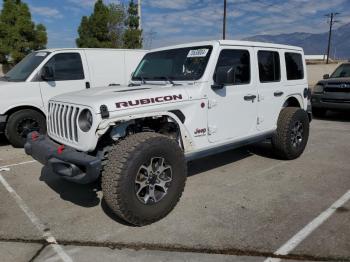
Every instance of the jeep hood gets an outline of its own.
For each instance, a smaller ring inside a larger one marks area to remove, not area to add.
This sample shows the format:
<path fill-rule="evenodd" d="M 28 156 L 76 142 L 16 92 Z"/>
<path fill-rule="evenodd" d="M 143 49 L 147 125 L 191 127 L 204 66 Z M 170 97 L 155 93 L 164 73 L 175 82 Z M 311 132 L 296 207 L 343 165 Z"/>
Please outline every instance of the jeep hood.
<path fill-rule="evenodd" d="M 177 102 L 185 101 L 189 99 L 185 89 L 185 85 L 170 85 L 149 84 L 151 85 L 131 86 L 124 86 L 102 87 L 94 88 L 60 95 L 51 99 L 51 101 L 61 102 L 70 104 L 74 104 L 91 107 L 96 113 L 100 113 L 100 109 L 101 105 L 106 105 L 109 112 L 121 110 L 132 109 L 148 106 L 152 106 Z"/>

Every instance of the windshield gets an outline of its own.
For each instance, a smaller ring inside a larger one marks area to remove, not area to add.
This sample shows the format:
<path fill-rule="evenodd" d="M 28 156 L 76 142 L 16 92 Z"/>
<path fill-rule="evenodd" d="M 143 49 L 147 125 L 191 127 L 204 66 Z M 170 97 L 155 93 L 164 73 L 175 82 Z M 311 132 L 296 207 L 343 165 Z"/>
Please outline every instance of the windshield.
<path fill-rule="evenodd" d="M 190 47 L 154 52 L 146 54 L 142 61 L 141 61 L 134 74 L 132 80 L 143 80 L 141 81 L 152 80 L 156 81 L 165 80 L 176 81 L 197 80 L 201 78 L 205 70 L 212 51 L 212 46 L 200 46 L 196 47 Z"/>
<path fill-rule="evenodd" d="M 350 77 L 350 64 L 344 64 L 340 66 L 339 66 L 331 76 L 331 78 L 337 78 Z"/>
<path fill-rule="evenodd" d="M 16 82 L 25 81 L 30 75 L 37 67 L 50 53 L 48 52 L 33 52 L 25 57 L 25 58 L 10 70 L 3 78 L 4 80 L 9 81 L 14 81 Z"/>

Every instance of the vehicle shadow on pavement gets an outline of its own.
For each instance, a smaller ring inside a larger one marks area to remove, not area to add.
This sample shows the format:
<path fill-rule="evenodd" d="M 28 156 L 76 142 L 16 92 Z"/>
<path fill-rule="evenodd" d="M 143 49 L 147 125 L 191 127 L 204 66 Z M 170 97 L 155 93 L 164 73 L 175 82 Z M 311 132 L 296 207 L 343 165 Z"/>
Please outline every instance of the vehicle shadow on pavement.
<path fill-rule="evenodd" d="M 315 119 L 322 120 L 330 121 L 345 122 L 350 122 L 350 111 L 341 111 L 343 112 L 337 111 L 328 111 L 326 115 L 323 117 L 314 117 Z"/>
<path fill-rule="evenodd" d="M 136 227 L 124 221 L 112 212 L 105 201 L 99 197 L 99 193 L 101 190 L 101 184 L 100 180 L 95 183 L 84 185 L 77 184 L 61 179 L 50 171 L 47 167 L 43 167 L 41 173 L 40 180 L 47 184 L 50 188 L 58 194 L 62 200 L 68 201 L 76 205 L 87 208 L 94 207 L 101 204 L 101 208 L 108 217 L 116 222 L 129 227 Z M 254 155 L 253 151 L 248 147 L 237 149 L 228 151 L 193 161 L 188 163 L 188 177 L 192 176 L 232 163 L 236 162 Z M 260 152 L 262 156 L 269 156 L 268 148 L 267 151 L 261 150 Z M 260 145 L 251 147 L 254 148 L 258 147 Z"/>
<path fill-rule="evenodd" d="M 40 181 L 44 182 L 53 190 L 65 201 L 69 201 L 77 205 L 87 208 L 97 206 L 100 202 L 100 198 L 98 197 L 98 193 L 101 189 L 99 183 L 96 183 L 85 185 L 76 184 L 62 179 L 51 173 L 47 167 L 43 167 L 41 172 Z"/>
<path fill-rule="evenodd" d="M 9 145 L 9 143 L 5 136 L 6 135 L 0 135 L 0 146 L 5 146 Z"/>
<path fill-rule="evenodd" d="M 101 191 L 101 182 L 99 181 L 86 185 L 82 185 L 73 183 L 62 179 L 53 174 L 47 167 L 43 167 L 41 172 L 40 181 L 44 182 L 61 197 L 62 200 L 68 201 L 76 205 L 87 208 L 95 207 L 101 203 L 101 207 L 104 212 L 108 217 L 112 219 L 118 223 L 128 226 L 134 227 L 134 225 L 129 224 L 120 218 L 112 212 L 108 206 L 105 201 L 98 196 L 98 192 Z"/>
<path fill-rule="evenodd" d="M 248 146 L 247 145 L 247 150 L 253 154 L 256 155 L 263 157 L 277 160 L 281 160 L 275 153 L 273 149 L 273 147 L 271 141 L 266 141 L 259 143 Z"/>
<path fill-rule="evenodd" d="M 226 165 L 230 163 L 236 162 L 245 158 L 252 156 L 253 154 L 249 152 L 246 148 L 240 148 L 242 149 L 237 149 L 228 151 L 210 156 L 196 160 L 190 161 L 188 164 L 188 177 L 190 177 L 219 167 L 222 166 Z"/>

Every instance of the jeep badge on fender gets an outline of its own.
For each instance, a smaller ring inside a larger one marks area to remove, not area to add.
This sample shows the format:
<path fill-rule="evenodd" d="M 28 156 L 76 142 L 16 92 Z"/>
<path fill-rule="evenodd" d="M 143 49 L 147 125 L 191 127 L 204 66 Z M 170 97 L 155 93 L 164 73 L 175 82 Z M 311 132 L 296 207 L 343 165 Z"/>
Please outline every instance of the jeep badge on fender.
<path fill-rule="evenodd" d="M 32 133 L 28 135 L 25 149 L 27 153 L 45 165 L 57 175 L 72 182 L 85 184 L 100 180 L 104 199 L 112 212 L 129 223 L 139 226 L 151 224 L 165 217 L 177 204 L 185 187 L 188 161 L 252 143 L 266 140 L 271 141 L 276 156 L 288 160 L 297 158 L 303 153 L 308 141 L 311 116 L 309 110 L 309 96 L 304 96 L 304 89 L 308 87 L 303 50 L 298 47 L 261 43 L 222 40 L 187 44 L 154 50 L 146 54 L 134 72 L 131 82 L 128 86 L 113 86 L 91 89 L 55 97 L 48 102 L 48 136 Z"/>

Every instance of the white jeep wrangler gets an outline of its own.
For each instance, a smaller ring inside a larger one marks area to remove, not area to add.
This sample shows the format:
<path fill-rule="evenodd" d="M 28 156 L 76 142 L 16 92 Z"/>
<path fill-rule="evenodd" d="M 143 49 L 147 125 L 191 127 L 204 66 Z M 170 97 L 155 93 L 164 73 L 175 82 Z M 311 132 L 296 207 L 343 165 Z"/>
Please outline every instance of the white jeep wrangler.
<path fill-rule="evenodd" d="M 50 100 L 48 118 L 48 137 L 34 132 L 29 134 L 25 147 L 26 153 L 32 156 L 62 178 L 79 183 L 92 183 L 101 177 L 102 189 L 106 202 L 113 212 L 129 223 L 140 226 L 152 223 L 164 217 L 175 207 L 184 189 L 187 174 L 186 161 L 268 139 L 272 141 L 273 147 L 278 157 L 285 159 L 294 159 L 300 156 L 304 150 L 308 140 L 311 117 L 308 110 L 309 96 L 303 50 L 297 47 L 260 43 L 233 41 L 211 41 L 182 45 L 154 50 L 146 55 L 140 63 L 133 75 L 130 86 L 97 88 L 58 96 Z"/>

